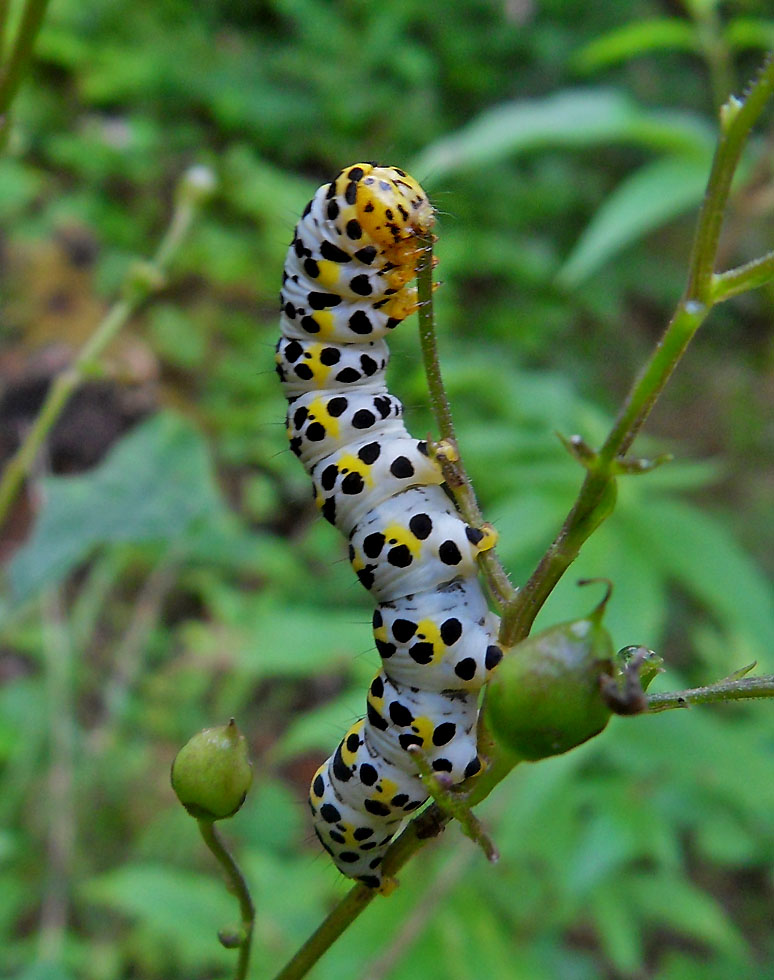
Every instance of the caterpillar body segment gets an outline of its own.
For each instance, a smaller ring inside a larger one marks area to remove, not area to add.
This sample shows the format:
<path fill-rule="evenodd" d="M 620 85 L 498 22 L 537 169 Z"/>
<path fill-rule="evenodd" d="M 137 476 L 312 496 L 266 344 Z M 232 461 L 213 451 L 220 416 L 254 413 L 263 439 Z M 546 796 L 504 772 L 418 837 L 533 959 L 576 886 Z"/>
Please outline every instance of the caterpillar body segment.
<path fill-rule="evenodd" d="M 477 694 L 503 656 L 496 642 L 497 620 L 489 611 L 477 576 L 477 555 L 494 545 L 494 531 L 471 527 L 463 521 L 444 489 L 440 466 L 424 441 L 413 438 L 404 427 L 402 403 L 386 389 L 385 372 L 390 357 L 385 338 L 416 306 L 416 291 L 411 285 L 423 244 L 434 223 L 434 210 L 419 184 L 400 169 L 363 163 L 347 167 L 315 193 L 297 226 L 286 259 L 281 296 L 281 336 L 276 349 L 275 364 L 288 404 L 286 424 L 290 446 L 310 475 L 320 513 L 347 538 L 352 568 L 374 599 L 373 632 L 382 667 L 369 687 L 365 716 L 347 732 L 335 752 L 315 773 L 309 799 L 316 834 L 341 872 L 374 888 L 383 885 L 382 858 L 402 822 L 425 802 L 428 794 L 411 753 L 419 750 L 431 770 L 453 785 L 477 773 L 482 765 L 476 747 Z"/>

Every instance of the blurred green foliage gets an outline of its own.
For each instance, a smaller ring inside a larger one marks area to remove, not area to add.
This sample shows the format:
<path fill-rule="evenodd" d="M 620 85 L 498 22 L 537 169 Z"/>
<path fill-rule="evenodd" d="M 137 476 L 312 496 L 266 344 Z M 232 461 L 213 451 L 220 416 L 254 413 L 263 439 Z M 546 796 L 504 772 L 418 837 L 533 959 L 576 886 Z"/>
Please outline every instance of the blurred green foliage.
<path fill-rule="evenodd" d="M 681 292 L 692 224 L 711 156 L 717 95 L 741 86 L 774 34 L 766 2 L 663 4 L 642 0 L 606 4 L 464 0 L 439 10 L 431 4 L 263 0 L 53 0 L 37 46 L 34 70 L 18 97 L 9 152 L 0 159 L 0 323 L 6 348 L 30 357 L 43 342 L 78 343 L 88 325 L 77 302 L 51 304 L 50 242 L 76 233 L 95 245 L 85 262 L 65 268 L 67 287 L 108 300 L 134 254 L 148 254 L 168 219 L 174 182 L 188 164 L 205 161 L 219 173 L 221 192 L 180 256 L 169 289 L 132 324 L 131 339 L 152 369 L 161 409 L 114 445 L 97 466 L 75 476 L 53 473 L 35 482 L 38 519 L 8 565 L 0 665 L 0 977 L 55 980 L 226 976 L 233 958 L 214 937 L 236 914 L 195 829 L 168 787 L 168 765 L 194 731 L 236 717 L 250 742 L 257 779 L 245 806 L 229 827 L 258 907 L 253 977 L 270 977 L 347 887 L 310 837 L 304 801 L 308 777 L 361 707 L 377 658 L 370 645 L 368 602 L 353 581 L 338 534 L 315 518 L 306 477 L 285 446 L 282 398 L 271 368 L 280 272 L 292 226 L 314 187 L 348 162 L 372 158 L 404 166 L 426 183 L 440 212 L 438 316 L 443 365 L 465 457 L 485 511 L 501 533 L 500 554 L 518 583 L 532 570 L 574 498 L 581 476 L 554 431 L 597 439 Z M 603 736 L 566 756 L 519 770 L 481 808 L 503 856 L 494 870 L 452 829 L 402 874 L 403 888 L 373 905 L 315 970 L 316 978 L 665 978 L 774 978 L 771 919 L 774 812 L 770 707 L 747 705 L 614 722 Z M 605 574 L 617 584 L 607 619 L 617 645 L 644 643 L 666 656 L 668 688 L 714 680 L 754 659 L 774 671 L 771 394 L 773 292 L 769 287 L 718 309 L 667 392 L 638 451 L 673 451 L 680 461 L 620 486 L 619 505 L 546 606 L 540 627 L 587 611 L 574 578 Z M 760 135 L 751 144 L 726 232 L 725 260 L 735 265 L 771 247 L 771 163 Z M 395 335 L 392 373 L 415 432 L 431 429 L 416 343 L 409 324 Z M 34 274 L 17 276 L 21 255 Z"/>

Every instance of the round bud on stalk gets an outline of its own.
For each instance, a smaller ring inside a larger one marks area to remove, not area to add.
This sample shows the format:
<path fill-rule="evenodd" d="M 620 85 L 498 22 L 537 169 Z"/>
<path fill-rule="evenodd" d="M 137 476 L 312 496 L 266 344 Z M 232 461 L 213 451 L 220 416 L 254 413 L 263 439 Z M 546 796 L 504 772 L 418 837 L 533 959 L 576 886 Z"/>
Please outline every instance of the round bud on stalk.
<path fill-rule="evenodd" d="M 602 731 L 613 713 L 601 694 L 602 681 L 615 673 L 613 641 L 601 621 L 611 590 L 609 582 L 607 593 L 591 614 L 584 618 L 559 624 L 527 638 L 511 650 L 489 683 L 485 711 L 485 721 L 499 745 L 519 758 L 532 761 L 564 753 Z"/>
<path fill-rule="evenodd" d="M 218 937 L 221 945 L 228 949 L 236 949 L 243 945 L 246 937 L 244 928 L 241 926 L 230 926 L 218 930 Z"/>
<path fill-rule="evenodd" d="M 208 165 L 199 164 L 190 167 L 183 175 L 177 189 L 179 197 L 184 201 L 198 206 L 207 203 L 216 191 L 218 182 L 215 172 Z"/>
<path fill-rule="evenodd" d="M 172 787 L 181 803 L 192 816 L 201 820 L 216 820 L 233 816 L 241 807 L 252 781 L 252 769 L 245 740 L 232 718 L 228 725 L 206 729 L 193 736 L 178 753 L 173 762 L 171 772 Z"/>

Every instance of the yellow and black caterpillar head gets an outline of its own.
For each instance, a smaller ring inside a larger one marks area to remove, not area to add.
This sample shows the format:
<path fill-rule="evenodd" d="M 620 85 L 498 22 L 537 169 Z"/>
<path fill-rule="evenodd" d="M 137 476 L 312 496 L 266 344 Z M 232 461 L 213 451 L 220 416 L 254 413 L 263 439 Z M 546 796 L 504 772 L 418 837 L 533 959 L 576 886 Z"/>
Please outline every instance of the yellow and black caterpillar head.
<path fill-rule="evenodd" d="M 323 385 L 331 366 L 320 357 L 328 342 L 343 344 L 379 340 L 416 308 L 416 292 L 406 284 L 414 278 L 421 247 L 417 237 L 428 234 L 434 222 L 434 210 L 420 185 L 398 168 L 358 164 L 341 171 L 331 183 L 320 188 L 310 202 L 296 228 L 284 271 L 281 295 L 283 338 L 300 340 L 303 350 L 292 346 L 290 355 L 306 361 L 316 387 Z M 278 367 L 285 382 L 287 347 L 278 352 Z"/>
<path fill-rule="evenodd" d="M 417 307 L 416 290 L 409 285 L 435 219 L 432 206 L 419 184 L 400 169 L 361 163 L 346 168 L 315 193 L 297 225 L 287 256 L 281 295 L 281 336 L 276 349 L 276 366 L 288 403 L 286 426 L 290 447 L 309 473 L 320 512 L 347 538 L 352 567 L 377 604 L 372 627 L 383 667 L 369 688 L 366 716 L 349 730 L 336 751 L 316 772 L 309 795 L 316 834 L 341 871 L 374 888 L 382 884 L 381 860 L 402 821 L 424 803 L 427 795 L 409 750 L 419 748 L 431 768 L 457 783 L 477 772 L 481 765 L 476 746 L 477 693 L 503 655 L 495 642 L 496 620 L 489 612 L 477 578 L 477 555 L 494 544 L 494 533 L 466 525 L 442 488 L 442 473 L 424 441 L 413 438 L 404 427 L 402 403 L 386 389 L 385 371 L 390 357 L 384 337 Z"/>

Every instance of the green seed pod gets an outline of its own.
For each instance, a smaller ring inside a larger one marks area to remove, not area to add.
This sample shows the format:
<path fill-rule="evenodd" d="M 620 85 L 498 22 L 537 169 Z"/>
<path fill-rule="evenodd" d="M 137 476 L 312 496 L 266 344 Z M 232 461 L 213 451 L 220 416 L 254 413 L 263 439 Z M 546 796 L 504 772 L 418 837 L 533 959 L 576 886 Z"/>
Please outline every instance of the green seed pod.
<path fill-rule="evenodd" d="M 252 769 L 247 750 L 246 741 L 239 731 L 235 722 L 232 718 L 228 725 L 203 730 L 191 738 L 176 756 L 171 768 L 171 782 L 178 799 L 190 814 L 197 819 L 215 820 L 233 816 L 243 803 L 252 780 Z"/>
<path fill-rule="evenodd" d="M 609 583 L 607 593 L 589 617 L 559 624 L 526 639 L 513 648 L 489 683 L 485 711 L 485 722 L 500 746 L 521 759 L 532 761 L 564 753 L 602 731 L 613 713 L 601 694 L 601 681 L 615 673 L 612 639 L 601 622 L 611 589 Z"/>

